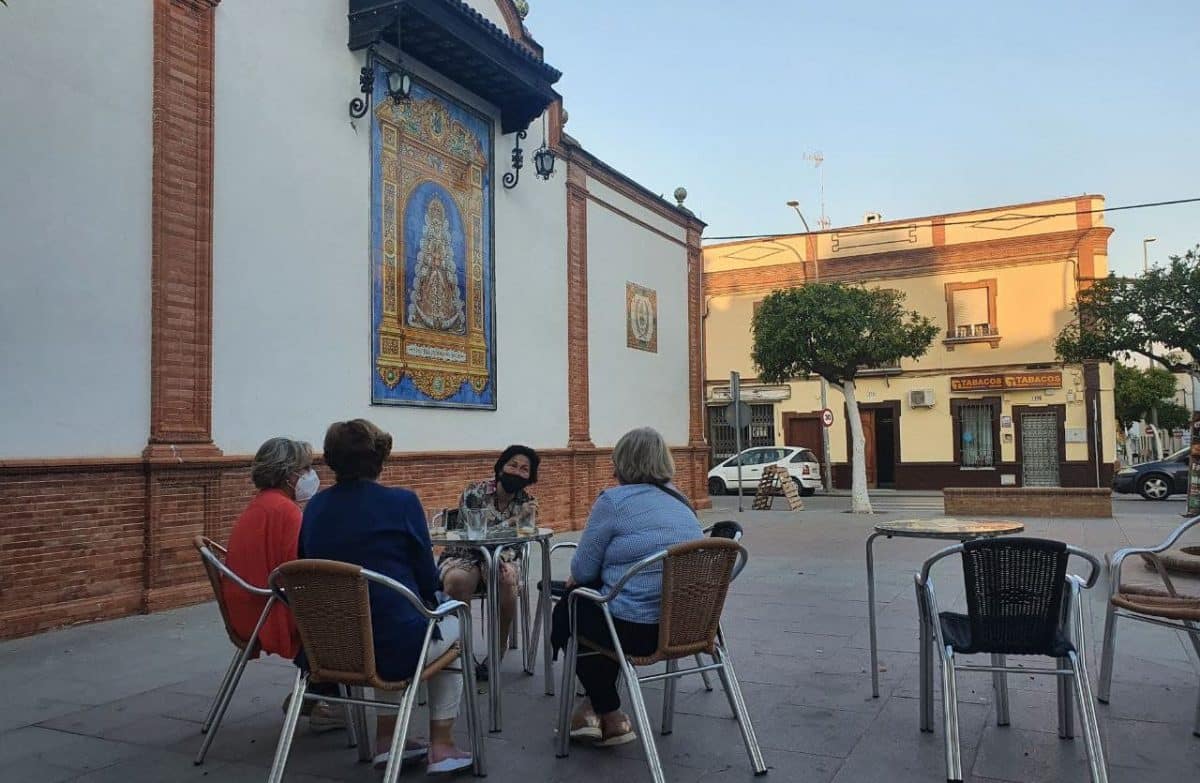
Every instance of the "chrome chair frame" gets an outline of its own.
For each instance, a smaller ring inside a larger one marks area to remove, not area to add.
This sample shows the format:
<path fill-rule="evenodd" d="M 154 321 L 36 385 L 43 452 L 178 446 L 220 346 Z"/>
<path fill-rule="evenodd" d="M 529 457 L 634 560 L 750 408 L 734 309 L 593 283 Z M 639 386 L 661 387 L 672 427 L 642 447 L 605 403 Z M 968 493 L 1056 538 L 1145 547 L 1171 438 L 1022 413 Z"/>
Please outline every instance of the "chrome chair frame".
<path fill-rule="evenodd" d="M 991 665 L 956 664 L 954 649 L 944 642 L 937 601 L 930 577 L 930 569 L 944 558 L 964 552 L 964 545 L 960 543 L 941 550 L 928 558 L 914 578 L 920 622 L 921 731 L 933 732 L 933 684 L 931 646 L 936 647 L 941 664 L 946 773 L 946 780 L 956 783 L 963 781 L 958 713 L 956 671 L 992 672 L 998 726 L 1009 726 L 1009 709 L 1006 673 L 1054 675 L 1058 680 L 1059 738 L 1073 738 L 1073 694 L 1062 685 L 1065 678 L 1072 678 L 1084 729 L 1085 745 L 1092 783 L 1108 783 L 1108 774 L 1086 662 L 1086 641 L 1080 590 L 1093 587 L 1103 569 L 1099 559 L 1090 553 L 1073 546 L 1066 547 L 1068 553 L 1086 560 L 1093 567 L 1087 581 L 1074 574 L 1066 575 L 1067 591 L 1063 597 L 1060 624 L 1075 648 L 1067 657 L 1057 659 L 1057 667 L 1050 669 L 1007 667 L 1004 654 L 991 654 Z"/>
<path fill-rule="evenodd" d="M 755 776 L 765 775 L 767 770 L 733 666 L 719 630 L 714 647 L 714 664 L 679 669 L 677 660 L 667 660 L 666 673 L 638 676 L 635 666 L 624 652 L 617 634 L 609 604 L 622 591 L 629 580 L 643 570 L 669 558 L 669 551 L 662 551 L 645 558 L 629 568 L 608 594 L 604 595 L 590 588 L 576 588 L 567 596 L 571 629 L 563 664 L 557 739 L 557 758 L 565 758 L 569 755 L 570 721 L 575 695 L 575 662 L 578 657 L 577 610 L 579 600 L 587 600 L 599 606 L 603 613 L 613 645 L 613 650 L 630 696 L 634 717 L 654 783 L 665 783 L 665 776 L 655 741 L 651 735 L 650 721 L 641 687 L 642 683 L 664 680 L 662 734 L 670 734 L 674 711 L 675 683 L 679 677 L 716 670 L 721 680 L 734 717 L 738 723 Z M 745 567 L 749 553 L 739 544 L 739 553 L 730 580 L 731 584 Z M 584 655 L 604 654 L 590 652 Z"/>
<path fill-rule="evenodd" d="M 457 600 L 446 601 L 434 610 L 429 610 L 418 596 L 400 582 L 366 568 L 358 568 L 363 578 L 399 593 L 427 619 L 427 625 L 412 680 L 405 689 L 399 705 L 367 698 L 362 695 L 363 687 L 353 687 L 345 697 L 316 696 L 307 693 L 308 675 L 297 669 L 289 706 L 274 757 L 268 783 L 281 783 L 304 699 L 341 703 L 350 709 L 351 719 L 348 723 L 363 740 L 358 743 L 360 760 L 370 761 L 372 741 L 368 735 L 365 707 L 397 711 L 398 715 L 392 739 L 391 748 L 404 748 L 409 724 L 419 691 L 420 673 L 424 670 L 436 623 L 445 617 L 456 616 L 460 622 L 459 664 L 464 681 L 463 694 L 472 748 L 473 771 L 476 777 L 486 777 L 485 751 L 482 730 L 476 704 L 474 671 L 471 647 L 471 614 L 469 605 Z M 383 775 L 383 783 L 396 783 L 402 766 L 402 753 L 391 753 Z M 278 599 L 286 601 L 286 590 L 278 584 L 280 572 L 277 568 L 268 579 L 271 589 Z"/>
<path fill-rule="evenodd" d="M 541 628 L 540 624 L 534 624 L 531 646 L 535 657 Z M 562 542 L 551 547 L 550 551 L 551 557 L 556 550 L 562 548 L 578 549 L 578 542 Z M 706 691 L 711 692 L 713 689 L 708 670 L 703 668 L 700 673 Z M 539 590 L 539 596 L 533 617 L 540 617 L 543 609 L 543 597 Z M 739 543 L 743 535 L 743 529 L 735 522 L 737 529 L 734 535 L 727 538 Z M 707 536 L 711 534 L 716 525 L 711 525 L 702 529 Z M 697 654 L 694 659 L 698 667 L 704 666 L 701 656 Z M 530 661 L 531 668 L 536 662 Z M 663 731 L 664 735 L 671 732 Z"/>
<path fill-rule="evenodd" d="M 1162 543 L 1154 547 L 1130 547 L 1121 549 L 1113 554 L 1109 568 L 1109 587 L 1097 698 L 1101 703 L 1108 704 L 1110 700 L 1116 641 L 1116 618 L 1125 618 L 1184 632 L 1188 637 L 1200 658 L 1200 625 L 1191 620 L 1181 620 L 1174 622 L 1168 619 L 1139 614 L 1129 609 L 1118 609 L 1111 600 L 1120 592 L 1122 564 L 1131 555 L 1143 555 L 1147 556 L 1171 597 L 1178 597 L 1178 592 L 1166 569 L 1158 555 L 1174 546 L 1186 532 L 1200 523 L 1200 515 L 1181 523 Z M 1193 735 L 1200 738 L 1200 694 L 1198 694 L 1193 730 Z"/>
<path fill-rule="evenodd" d="M 266 603 L 246 644 L 235 652 L 226 671 L 208 712 L 201 726 L 201 731 L 205 736 L 193 763 L 198 766 L 202 764 L 220 726 L 226 711 L 252 654 L 258 646 L 258 636 L 278 598 L 269 588 L 262 588 L 249 584 L 215 555 L 209 545 L 198 546 L 202 559 L 217 570 L 220 575 L 251 595 L 266 598 Z M 210 542 L 214 546 L 226 551 L 215 543 Z"/>

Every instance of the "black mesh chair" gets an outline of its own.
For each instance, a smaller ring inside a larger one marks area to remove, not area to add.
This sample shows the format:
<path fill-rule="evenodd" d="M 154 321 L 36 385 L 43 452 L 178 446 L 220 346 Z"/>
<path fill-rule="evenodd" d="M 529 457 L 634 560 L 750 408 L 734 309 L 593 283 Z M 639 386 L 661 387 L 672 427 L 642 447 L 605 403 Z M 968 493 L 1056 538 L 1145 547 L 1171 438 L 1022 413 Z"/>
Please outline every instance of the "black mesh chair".
<path fill-rule="evenodd" d="M 1006 672 L 1053 675 L 1058 678 L 1059 736 L 1065 739 L 1073 737 L 1073 694 L 1064 681 L 1071 677 L 1084 729 L 1084 738 L 1092 781 L 1107 783 L 1107 771 L 1085 659 L 1084 627 L 1079 590 L 1094 586 L 1102 567 L 1096 556 L 1056 540 L 1009 537 L 969 541 L 940 551 L 928 559 L 915 579 L 918 605 L 921 616 L 921 730 L 932 731 L 932 645 L 941 660 L 947 781 L 962 781 L 956 682 L 956 671 L 990 672 L 993 676 L 998 726 L 1010 724 Z M 940 612 L 929 576 L 934 563 L 961 552 L 967 613 Z M 1056 668 L 1048 669 L 1007 667 L 1005 655 L 1041 655 L 1056 659 Z M 1093 566 L 1087 581 L 1066 572 L 1071 554 L 1086 560 Z M 956 664 L 956 655 L 990 654 L 991 665 Z"/>

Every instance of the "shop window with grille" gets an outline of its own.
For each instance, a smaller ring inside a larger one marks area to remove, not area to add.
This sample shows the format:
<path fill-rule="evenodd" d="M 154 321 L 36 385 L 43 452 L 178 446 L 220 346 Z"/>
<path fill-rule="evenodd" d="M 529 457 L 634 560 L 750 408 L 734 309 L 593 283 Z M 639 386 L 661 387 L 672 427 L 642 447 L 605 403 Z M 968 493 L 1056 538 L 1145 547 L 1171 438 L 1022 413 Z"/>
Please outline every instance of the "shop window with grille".
<path fill-rule="evenodd" d="M 998 444 L 995 437 L 997 409 L 993 402 L 957 402 L 955 406 L 956 426 L 956 449 L 959 465 L 965 468 L 995 468 L 997 460 Z"/>
<path fill-rule="evenodd" d="M 750 405 L 751 421 L 744 424 L 742 449 L 775 445 L 775 429 L 774 425 L 775 413 L 773 404 Z M 736 441 L 733 423 L 725 420 L 725 406 L 708 407 L 709 419 L 709 440 L 712 450 L 712 465 L 734 455 L 736 448 Z"/>

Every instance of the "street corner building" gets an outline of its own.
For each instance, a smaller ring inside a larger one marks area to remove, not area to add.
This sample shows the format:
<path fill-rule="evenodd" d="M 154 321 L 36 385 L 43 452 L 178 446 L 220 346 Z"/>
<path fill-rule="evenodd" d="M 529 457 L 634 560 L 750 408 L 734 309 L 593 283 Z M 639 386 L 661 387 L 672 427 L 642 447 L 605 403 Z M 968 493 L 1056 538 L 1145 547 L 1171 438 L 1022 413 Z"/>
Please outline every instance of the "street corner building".
<path fill-rule="evenodd" d="M 1103 224 L 1103 196 L 1084 196 L 887 222 L 872 214 L 862 225 L 797 235 L 712 244 L 704 248 L 704 269 L 707 430 L 715 461 L 734 454 L 734 433 L 723 412 L 729 398 L 729 370 L 742 373 L 742 397 L 752 409 L 748 446 L 803 446 L 821 455 L 821 388 L 817 379 L 772 385 L 756 382 L 751 359 L 751 321 L 756 305 L 771 291 L 821 280 L 895 289 L 905 294 L 905 307 L 929 317 L 941 332 L 923 357 L 888 367 L 863 368 L 856 383 L 863 428 L 869 486 L 902 489 L 942 489 L 946 487 L 1109 487 L 1116 445 L 1111 364 L 1064 365 L 1055 358 L 1054 339 L 1072 319 L 1076 293 L 1107 273 L 1107 242 L 1112 230 Z M 827 399 L 835 418 L 828 437 L 834 487 L 849 488 L 849 432 L 841 393 L 830 387 Z"/>
<path fill-rule="evenodd" d="M 0 8 L 0 110 L 5 118 L 0 245 L 6 275 L 0 293 L 0 637 L 201 600 L 209 589 L 190 541 L 198 533 L 222 541 L 251 495 L 250 457 L 265 438 L 282 435 L 320 443 L 329 422 L 366 416 L 394 435 L 396 446 L 381 481 L 416 489 L 429 513 L 454 503 L 466 482 L 489 475 L 497 452 L 512 443 L 527 443 L 545 455 L 536 488 L 543 523 L 563 530 L 581 528 L 596 494 L 611 482 L 610 449 L 632 426 L 656 426 L 675 451 L 680 489 L 703 504 L 708 455 L 703 426 L 701 222 L 677 200 L 665 200 L 602 161 L 569 135 L 558 70 L 525 25 L 526 4 L 505 0 L 156 0 L 105 4 L 41 0 Z"/>

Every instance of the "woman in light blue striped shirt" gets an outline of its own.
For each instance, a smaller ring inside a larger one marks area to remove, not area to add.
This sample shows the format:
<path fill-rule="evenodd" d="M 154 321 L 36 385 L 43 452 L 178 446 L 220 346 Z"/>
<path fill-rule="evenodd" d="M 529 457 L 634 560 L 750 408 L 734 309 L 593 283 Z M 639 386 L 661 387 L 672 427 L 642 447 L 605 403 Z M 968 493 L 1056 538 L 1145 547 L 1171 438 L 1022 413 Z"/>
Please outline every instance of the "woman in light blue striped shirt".
<path fill-rule="evenodd" d="M 596 500 L 571 565 L 569 585 L 592 585 L 607 594 L 630 567 L 643 559 L 676 544 L 701 538 L 703 533 L 692 507 L 671 483 L 675 469 L 673 458 L 660 433 L 649 427 L 629 431 L 618 442 L 613 451 L 614 475 L 620 485 L 603 491 Z M 620 745 L 637 739 L 628 717 L 621 711 L 617 685 L 619 664 L 604 655 L 579 657 L 575 671 L 588 696 L 573 716 L 571 738 L 591 740 L 602 746 Z M 662 566 L 656 563 L 631 579 L 609 605 L 622 647 L 629 656 L 648 655 L 657 648 Z M 590 602 L 578 601 L 577 628 L 579 635 L 601 645 L 611 639 L 600 608 Z"/>

